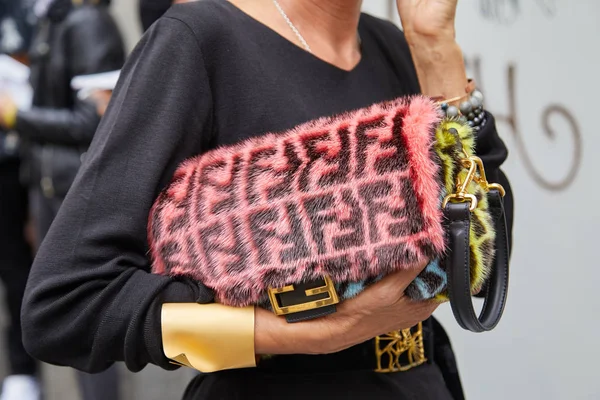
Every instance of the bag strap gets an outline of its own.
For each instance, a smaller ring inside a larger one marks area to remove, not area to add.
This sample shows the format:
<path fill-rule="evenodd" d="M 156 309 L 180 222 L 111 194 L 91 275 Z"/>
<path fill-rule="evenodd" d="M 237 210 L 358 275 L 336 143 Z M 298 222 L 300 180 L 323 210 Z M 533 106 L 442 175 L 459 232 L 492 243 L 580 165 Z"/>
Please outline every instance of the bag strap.
<path fill-rule="evenodd" d="M 506 220 L 502 195 L 498 189 L 491 189 L 488 193 L 488 200 L 496 231 L 495 246 L 496 250 L 491 275 L 485 290 L 484 304 L 479 316 L 477 316 L 472 303 L 470 267 L 470 246 L 469 237 L 471 225 L 471 215 L 469 202 L 448 202 L 444 208 L 444 212 L 448 225 L 448 231 L 449 239 L 447 256 L 445 260 L 448 277 L 448 292 L 453 313 L 460 326 L 467 330 L 478 333 L 493 330 L 503 315 L 507 297 L 509 277 L 509 249 Z"/>

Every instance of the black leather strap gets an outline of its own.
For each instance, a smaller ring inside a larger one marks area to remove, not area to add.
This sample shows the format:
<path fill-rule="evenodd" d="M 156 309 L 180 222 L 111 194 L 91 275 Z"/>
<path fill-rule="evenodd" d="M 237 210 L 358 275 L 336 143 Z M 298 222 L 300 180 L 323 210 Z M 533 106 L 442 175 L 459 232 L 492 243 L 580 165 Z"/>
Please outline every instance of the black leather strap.
<path fill-rule="evenodd" d="M 481 313 L 477 316 L 473 306 L 470 285 L 470 251 L 469 244 L 470 222 L 471 215 L 468 202 L 458 203 L 448 203 L 444 211 L 448 225 L 448 253 L 445 261 L 448 274 L 448 292 L 453 313 L 457 321 L 462 328 L 474 332 L 483 332 L 492 330 L 498 323 L 503 313 L 506 302 L 509 277 L 509 252 L 506 223 L 502 196 L 497 189 L 492 189 L 488 194 L 488 201 L 495 225 L 496 233 L 495 246 L 496 250 L 490 278 L 486 288 L 484 304 Z"/>
<path fill-rule="evenodd" d="M 337 310 L 335 304 L 311 310 L 303 311 L 291 314 L 284 315 L 288 323 L 292 323 L 305 321 L 322 317 L 335 313 Z"/>

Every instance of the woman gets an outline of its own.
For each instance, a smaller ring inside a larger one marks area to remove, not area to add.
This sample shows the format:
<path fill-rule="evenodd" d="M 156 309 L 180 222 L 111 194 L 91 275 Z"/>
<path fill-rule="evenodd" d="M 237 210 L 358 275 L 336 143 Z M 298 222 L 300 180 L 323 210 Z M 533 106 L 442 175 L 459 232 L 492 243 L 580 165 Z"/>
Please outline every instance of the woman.
<path fill-rule="evenodd" d="M 39 359 L 94 372 L 103 370 L 116 361 L 124 361 L 130 370 L 139 371 L 149 362 L 171 370 L 184 363 L 209 374 L 199 375 L 187 389 L 185 399 L 273 398 L 448 399 L 453 398 L 436 362 L 436 339 L 430 329 L 424 332 L 427 361 L 392 373 L 375 373 L 360 344 L 386 332 L 413 327 L 429 318 L 436 304 L 409 302 L 402 293 L 417 273 L 399 272 L 374 285 L 354 299 L 343 303 L 334 315 L 292 325 L 262 309 L 228 307 L 213 303 L 213 295 L 206 287 L 187 280 L 151 275 L 146 230 L 149 210 L 159 191 L 168 183 L 179 163 L 188 157 L 262 133 L 289 129 L 305 121 L 413 93 L 450 98 L 464 95 L 467 82 L 461 51 L 454 39 L 455 0 L 397 0 L 405 35 L 391 24 L 360 13 L 361 0 L 231 0 L 206 0 L 175 6 L 148 31 L 129 59 L 83 166 L 37 258 L 30 278 L 23 312 L 25 345 Z M 496 179 L 507 152 L 490 118 L 479 133 L 478 144 L 491 180 Z M 281 355 L 271 358 L 255 359 L 260 354 Z"/>

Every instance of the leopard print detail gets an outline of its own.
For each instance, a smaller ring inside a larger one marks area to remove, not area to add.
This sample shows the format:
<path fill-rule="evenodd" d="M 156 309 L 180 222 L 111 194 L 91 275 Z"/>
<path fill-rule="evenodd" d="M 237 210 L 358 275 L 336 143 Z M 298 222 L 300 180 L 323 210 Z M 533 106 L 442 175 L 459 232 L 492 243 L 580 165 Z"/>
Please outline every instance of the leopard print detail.
<path fill-rule="evenodd" d="M 475 195 L 478 201 L 478 205 L 471 215 L 470 250 L 471 288 L 474 293 L 480 290 L 487 278 L 492 266 L 494 255 L 495 230 L 489 208 L 487 195 L 479 184 L 472 182 L 467 191 Z M 434 148 L 439 158 L 441 177 L 445 187 L 444 194 L 454 192 L 456 177 L 463 177 L 466 173 L 459 160 L 463 157 L 463 145 L 468 155 L 474 155 L 475 138 L 472 130 L 467 126 L 452 120 L 444 120 L 436 131 L 436 140 Z M 447 275 L 440 258 L 432 261 L 407 289 L 407 295 L 411 298 L 417 300 L 437 298 L 437 300 L 444 301 L 448 300 L 447 291 Z"/>

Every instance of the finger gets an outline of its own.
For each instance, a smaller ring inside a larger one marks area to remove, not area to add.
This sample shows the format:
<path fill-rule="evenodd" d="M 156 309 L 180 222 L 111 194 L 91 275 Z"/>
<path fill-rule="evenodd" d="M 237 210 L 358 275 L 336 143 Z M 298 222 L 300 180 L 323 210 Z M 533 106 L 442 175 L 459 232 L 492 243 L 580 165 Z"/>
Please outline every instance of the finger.
<path fill-rule="evenodd" d="M 383 280 L 389 279 L 392 285 L 399 290 L 403 292 L 429 264 L 429 260 L 425 261 L 411 265 L 407 268 L 398 271 L 391 274 Z"/>
<path fill-rule="evenodd" d="M 408 306 L 411 317 L 412 316 L 414 324 L 424 321 L 430 317 L 436 310 L 439 307 L 440 303 L 436 301 L 429 300 L 423 301 L 418 301 L 406 300 L 411 304 Z M 405 314 L 408 311 L 405 304 L 402 310 Z"/>
<path fill-rule="evenodd" d="M 423 302 L 425 303 L 422 309 L 422 313 L 420 316 L 420 321 L 424 321 L 429 318 L 431 317 L 431 316 L 437 309 L 441 303 L 436 301 L 428 300 L 430 301 Z"/>
<path fill-rule="evenodd" d="M 362 307 L 368 308 L 374 305 L 380 307 L 383 305 L 390 305 L 398 303 L 403 297 L 406 289 L 426 266 L 429 261 L 424 262 L 412 265 L 408 267 L 388 275 L 379 281 L 368 287 L 360 294 L 356 297 L 343 302 L 350 308 L 357 307 L 360 309 Z"/>
<path fill-rule="evenodd" d="M 367 298 L 372 298 L 375 302 L 385 304 L 394 304 L 403 297 L 406 289 L 426 266 L 428 262 L 422 262 L 390 274 L 366 289 Z M 358 296 L 362 298 L 364 296 Z"/>

